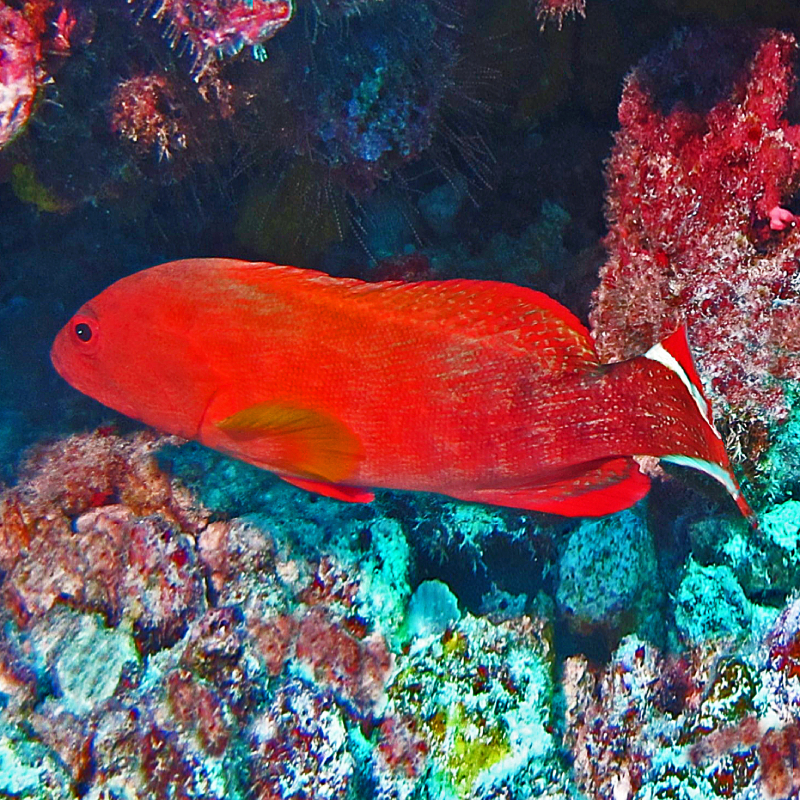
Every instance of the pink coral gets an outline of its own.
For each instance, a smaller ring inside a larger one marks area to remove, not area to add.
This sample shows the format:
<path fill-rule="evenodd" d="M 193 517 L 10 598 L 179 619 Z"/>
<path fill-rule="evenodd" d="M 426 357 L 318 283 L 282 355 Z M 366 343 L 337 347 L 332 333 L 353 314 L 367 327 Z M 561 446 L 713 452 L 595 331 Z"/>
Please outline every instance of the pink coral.
<path fill-rule="evenodd" d="M 221 756 L 227 746 L 230 736 L 230 732 L 224 717 L 222 704 L 217 694 L 211 689 L 195 679 L 186 669 L 171 672 L 167 679 L 168 702 L 175 717 L 181 726 L 194 732 L 202 749 L 213 756 Z"/>
<path fill-rule="evenodd" d="M 786 407 L 780 380 L 800 377 L 800 231 L 791 226 L 775 230 L 776 209 L 785 206 L 800 184 L 800 126 L 790 125 L 784 112 L 794 80 L 795 37 L 782 32 L 697 31 L 679 34 L 667 49 L 645 59 L 627 78 L 619 108 L 620 127 L 607 171 L 608 260 L 603 268 L 590 319 L 599 352 L 610 361 L 639 354 L 686 322 L 701 374 L 718 408 L 728 412 L 733 457 L 757 456 L 761 442 L 748 442 L 743 431 L 756 415 L 773 421 L 785 417 Z"/>
<path fill-rule="evenodd" d="M 293 615 L 278 615 L 273 618 L 265 620 L 253 620 L 249 627 L 250 632 L 254 639 L 257 650 L 263 659 L 268 672 L 272 676 L 276 676 L 281 673 L 288 659 L 293 655 L 298 623 Z"/>
<path fill-rule="evenodd" d="M 0 0 L 0 149 L 20 133 L 30 118 L 38 89 L 46 81 L 56 62 L 71 54 L 73 46 L 87 43 L 93 35 L 93 15 L 88 9 L 77 7 L 69 0 L 27 0 L 19 11 Z"/>
<path fill-rule="evenodd" d="M 351 608 L 355 600 L 358 589 L 358 583 L 353 577 L 349 575 L 330 557 L 323 557 L 317 567 L 311 583 L 300 592 L 299 599 L 308 605 L 329 604 L 333 603 L 340 604 L 342 608 L 347 609 Z"/>
<path fill-rule="evenodd" d="M 417 721 L 410 715 L 396 716 L 386 716 L 381 723 L 379 730 L 378 750 L 379 756 L 392 771 L 404 773 L 407 778 L 411 779 L 419 777 L 423 772 L 426 765 L 429 748 L 425 738 L 419 733 Z"/>
<path fill-rule="evenodd" d="M 188 42 L 195 55 L 195 69 L 199 71 L 219 53 L 235 54 L 247 46 L 257 46 L 270 38 L 291 19 L 293 11 L 292 0 L 159 0 L 155 13 L 156 18 L 166 21 L 168 35 L 176 42 L 183 40 Z"/>
<path fill-rule="evenodd" d="M 22 130 L 30 115 L 39 80 L 37 73 L 37 66 L 41 56 L 41 44 L 33 28 L 21 13 L 0 2 L 0 147 L 4 146 Z"/>

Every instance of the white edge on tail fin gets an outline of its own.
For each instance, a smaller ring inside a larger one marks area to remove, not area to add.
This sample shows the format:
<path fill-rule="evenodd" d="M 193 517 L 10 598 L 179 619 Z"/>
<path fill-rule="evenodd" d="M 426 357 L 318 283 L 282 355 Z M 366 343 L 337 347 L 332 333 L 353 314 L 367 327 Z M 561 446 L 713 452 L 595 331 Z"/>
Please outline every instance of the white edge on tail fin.
<path fill-rule="evenodd" d="M 743 497 L 741 490 L 731 472 L 718 464 L 707 460 L 680 455 L 661 456 L 660 460 L 696 469 L 712 477 L 724 486 L 744 515 L 752 521 L 755 517 Z M 718 439 L 723 440 L 710 417 L 710 407 L 700 387 L 693 382 L 682 365 L 662 344 L 658 343 L 649 349 L 644 355 L 670 369 L 683 383 L 697 406 L 702 416 Z"/>
<path fill-rule="evenodd" d="M 659 343 L 649 349 L 644 356 L 661 364 L 675 373 L 686 387 L 697 406 L 701 414 L 718 438 L 722 438 L 711 420 L 707 401 L 700 388 L 691 381 L 685 370 L 675 357 L 664 348 L 663 344 Z"/>
<path fill-rule="evenodd" d="M 680 455 L 669 455 L 667 456 L 661 456 L 660 460 L 696 469 L 712 477 L 722 484 L 734 500 L 738 502 L 742 492 L 727 470 L 717 464 L 701 459 Z"/>

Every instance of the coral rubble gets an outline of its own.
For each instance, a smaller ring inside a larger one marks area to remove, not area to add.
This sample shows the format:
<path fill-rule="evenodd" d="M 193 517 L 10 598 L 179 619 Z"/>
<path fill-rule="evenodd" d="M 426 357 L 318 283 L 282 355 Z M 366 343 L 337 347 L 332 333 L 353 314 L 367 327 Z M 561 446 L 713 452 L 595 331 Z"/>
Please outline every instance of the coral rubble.
<path fill-rule="evenodd" d="M 575 760 L 575 775 L 579 788 L 588 796 L 602 798 L 662 797 L 667 796 L 715 798 L 788 798 L 797 790 L 796 754 L 800 740 L 796 720 L 798 696 L 797 670 L 798 610 L 796 599 L 760 634 L 755 634 L 746 645 L 734 648 L 723 640 L 709 641 L 678 658 L 665 656 L 636 636 L 623 641 L 606 669 L 597 669 L 580 655 L 567 660 L 564 672 L 567 733 L 566 739 Z"/>

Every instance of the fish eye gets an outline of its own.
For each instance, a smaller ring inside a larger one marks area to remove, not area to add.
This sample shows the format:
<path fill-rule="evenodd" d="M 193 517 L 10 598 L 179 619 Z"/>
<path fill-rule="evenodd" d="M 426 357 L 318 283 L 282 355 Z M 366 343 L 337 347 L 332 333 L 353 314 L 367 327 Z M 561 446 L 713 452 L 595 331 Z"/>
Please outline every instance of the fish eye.
<path fill-rule="evenodd" d="M 84 342 L 88 342 L 92 339 L 93 333 L 92 328 L 85 322 L 80 322 L 75 325 L 74 330 L 75 334 L 80 341 Z"/>

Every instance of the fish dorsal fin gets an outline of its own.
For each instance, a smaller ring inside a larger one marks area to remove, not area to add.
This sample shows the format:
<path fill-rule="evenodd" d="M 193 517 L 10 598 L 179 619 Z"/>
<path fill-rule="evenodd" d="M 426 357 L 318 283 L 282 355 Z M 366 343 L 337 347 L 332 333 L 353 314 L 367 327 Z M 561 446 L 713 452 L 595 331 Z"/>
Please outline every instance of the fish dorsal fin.
<path fill-rule="evenodd" d="M 272 303 L 277 295 L 291 296 L 294 302 L 301 298 L 305 307 L 318 306 L 325 314 L 336 313 L 356 321 L 360 312 L 370 321 L 378 318 L 389 322 L 394 317 L 410 337 L 422 326 L 450 334 L 460 334 L 472 341 L 491 339 L 492 347 L 523 351 L 544 362 L 550 371 L 572 371 L 597 366 L 599 362 L 593 343 L 585 326 L 565 307 L 545 294 L 526 287 L 494 281 L 462 279 L 405 283 L 401 281 L 366 282 L 358 279 L 334 277 L 314 270 L 263 263 L 221 261 L 229 279 L 251 291 L 269 294 Z"/>
<path fill-rule="evenodd" d="M 518 349 L 534 356 L 546 358 L 551 354 L 568 369 L 581 369 L 599 364 L 594 346 L 584 325 L 565 307 L 545 294 L 525 287 L 493 281 L 458 279 L 446 281 L 360 283 L 350 288 L 348 300 L 352 303 L 368 307 L 389 319 L 395 312 L 407 319 L 414 319 L 475 340 L 491 339 L 493 346 Z"/>
<path fill-rule="evenodd" d="M 237 442 L 263 439 L 268 440 L 274 455 L 267 467 L 279 471 L 285 471 L 300 477 L 334 483 L 343 481 L 351 476 L 363 455 L 361 445 L 356 435 L 343 423 L 326 413 L 284 402 L 264 402 L 247 407 L 217 422 L 216 427 Z"/>

